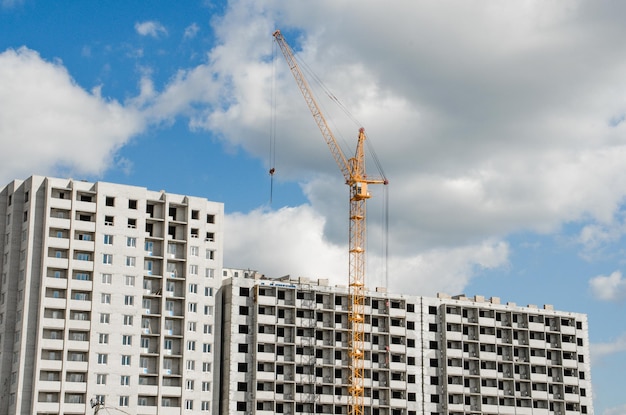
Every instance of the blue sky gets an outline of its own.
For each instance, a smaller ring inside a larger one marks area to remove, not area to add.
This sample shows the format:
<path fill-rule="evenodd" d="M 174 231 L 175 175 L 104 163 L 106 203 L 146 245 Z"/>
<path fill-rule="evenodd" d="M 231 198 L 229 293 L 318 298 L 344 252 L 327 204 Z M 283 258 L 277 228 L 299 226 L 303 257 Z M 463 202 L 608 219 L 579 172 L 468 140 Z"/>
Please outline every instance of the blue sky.
<path fill-rule="evenodd" d="M 390 290 L 426 295 L 441 293 L 493 296 L 520 304 L 552 304 L 558 309 L 589 314 L 596 413 L 606 415 L 626 414 L 622 374 L 626 365 L 626 284 L 624 254 L 626 177 L 625 97 L 626 29 L 622 20 L 626 7 L 620 2 L 538 1 L 512 2 L 422 1 L 370 2 L 233 0 L 220 2 L 112 1 L 49 2 L 30 0 L 0 0 L 0 183 L 37 174 L 116 182 L 205 197 L 226 204 L 225 266 L 256 269 L 270 276 L 293 275 L 329 278 L 344 285 L 347 271 L 347 189 L 283 60 L 273 46 L 271 33 L 279 27 L 302 61 L 306 62 L 361 123 L 356 125 L 330 106 L 323 105 L 342 143 L 354 144 L 359 125 L 364 126 L 389 179 L 389 259 L 384 261 L 382 190 L 374 186 L 369 212 L 368 285 L 383 285 L 386 262 Z M 276 168 L 270 204 L 269 164 Z"/>

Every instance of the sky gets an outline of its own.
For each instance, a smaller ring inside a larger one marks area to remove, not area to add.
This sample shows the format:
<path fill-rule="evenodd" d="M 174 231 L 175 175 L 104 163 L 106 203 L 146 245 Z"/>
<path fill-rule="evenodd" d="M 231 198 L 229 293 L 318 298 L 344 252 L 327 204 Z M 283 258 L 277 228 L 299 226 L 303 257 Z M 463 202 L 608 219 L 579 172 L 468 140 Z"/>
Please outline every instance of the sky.
<path fill-rule="evenodd" d="M 279 28 L 301 62 L 350 112 L 334 107 L 320 86 L 313 88 L 344 152 L 350 157 L 362 126 L 390 185 L 369 187 L 373 196 L 368 203 L 367 284 L 413 295 L 457 294 L 493 296 L 519 304 L 552 304 L 558 310 L 586 313 L 589 319 L 595 410 L 600 415 L 626 414 L 623 374 L 626 370 L 626 297 L 626 264 L 623 257 L 626 234 L 626 48 L 625 1 L 501 0 L 291 1 L 85 1 L 0 0 L 0 184 L 35 174 L 136 185 L 225 203 L 224 263 L 227 267 L 250 268 L 275 277 L 286 275 L 328 278 L 335 284 L 347 284 L 348 189 L 271 35 Z M 381 175 L 368 155 L 368 174 Z"/>

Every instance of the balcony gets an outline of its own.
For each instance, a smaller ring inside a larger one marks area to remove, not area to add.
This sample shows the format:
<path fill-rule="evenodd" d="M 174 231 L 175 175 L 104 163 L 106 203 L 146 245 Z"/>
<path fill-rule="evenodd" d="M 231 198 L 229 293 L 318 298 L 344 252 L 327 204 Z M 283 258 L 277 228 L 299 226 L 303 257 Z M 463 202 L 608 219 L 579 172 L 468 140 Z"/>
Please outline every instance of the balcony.
<path fill-rule="evenodd" d="M 40 370 L 59 371 L 61 370 L 63 362 L 60 360 L 40 360 L 39 363 Z"/>
<path fill-rule="evenodd" d="M 59 413 L 59 403 L 57 402 L 37 402 L 34 406 L 34 411 L 38 411 L 35 413 Z M 85 411 L 84 404 L 80 412 L 79 410 L 77 413 L 84 413 Z"/>
<path fill-rule="evenodd" d="M 47 307 L 59 309 L 65 309 L 66 307 L 66 300 L 63 298 L 44 297 L 43 302 L 42 302 L 45 307 Z"/>
<path fill-rule="evenodd" d="M 68 229 L 70 228 L 70 219 L 68 218 L 61 218 L 52 216 L 48 218 L 47 222 L 49 227 L 51 228 Z"/>
<path fill-rule="evenodd" d="M 94 241 L 81 240 L 75 239 L 72 244 L 73 245 L 73 249 L 77 251 L 82 251 L 93 252 L 95 248 L 95 244 Z"/>
<path fill-rule="evenodd" d="M 67 258 L 58 258 L 53 256 L 49 256 L 46 261 L 47 263 L 46 265 L 51 268 L 63 269 L 67 269 L 69 265 L 69 259 Z"/>
<path fill-rule="evenodd" d="M 65 392 L 80 393 L 85 393 L 87 389 L 87 383 L 85 382 L 67 382 L 67 380 L 64 384 Z"/>
<path fill-rule="evenodd" d="M 91 301 L 87 300 L 78 300 L 70 299 L 69 302 L 69 308 L 73 310 L 81 310 L 90 311 L 91 309 Z"/>
<path fill-rule="evenodd" d="M 39 381 L 38 384 L 38 391 L 49 392 L 59 392 L 60 390 L 61 382 L 59 381 Z"/>
<path fill-rule="evenodd" d="M 140 395 L 157 396 L 158 394 L 158 386 L 156 385 L 143 385 L 139 384 L 137 388 L 138 394 Z"/>
<path fill-rule="evenodd" d="M 162 386 L 161 388 L 161 392 L 163 396 L 180 396 L 182 392 L 182 388 L 179 386 Z"/>

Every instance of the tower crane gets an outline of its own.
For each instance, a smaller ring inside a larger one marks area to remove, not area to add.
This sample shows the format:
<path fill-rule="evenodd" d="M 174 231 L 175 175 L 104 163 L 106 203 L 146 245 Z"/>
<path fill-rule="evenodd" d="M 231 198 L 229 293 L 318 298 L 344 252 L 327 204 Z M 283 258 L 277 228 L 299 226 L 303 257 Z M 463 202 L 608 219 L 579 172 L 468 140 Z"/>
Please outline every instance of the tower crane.
<path fill-rule="evenodd" d="M 278 29 L 272 34 L 283 54 L 301 92 L 336 162 L 339 167 L 350 190 L 349 235 L 349 320 L 350 324 L 349 339 L 350 368 L 349 391 L 349 415 L 362 415 L 364 411 L 363 405 L 364 391 L 364 325 L 365 303 L 365 265 L 366 229 L 366 201 L 371 197 L 368 188 L 368 184 L 389 184 L 385 178 L 368 178 L 365 167 L 365 156 L 363 146 L 366 139 L 364 128 L 359 129 L 356 149 L 354 157 L 347 158 L 339 146 L 312 93 L 311 89 L 296 60 L 293 52 Z"/>

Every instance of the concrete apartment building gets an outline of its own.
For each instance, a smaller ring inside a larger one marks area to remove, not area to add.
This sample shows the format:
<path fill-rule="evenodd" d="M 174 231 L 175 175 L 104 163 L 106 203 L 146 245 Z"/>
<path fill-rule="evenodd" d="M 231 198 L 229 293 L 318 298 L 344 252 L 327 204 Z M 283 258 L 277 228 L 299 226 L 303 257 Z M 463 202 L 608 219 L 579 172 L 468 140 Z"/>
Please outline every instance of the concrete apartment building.
<path fill-rule="evenodd" d="M 500 303 L 498 298 L 439 296 L 435 298 L 399 295 L 379 290 L 368 294 L 365 321 L 365 415 L 434 415 L 489 414 L 568 415 L 593 413 L 591 390 L 587 324 L 586 315 L 555 311 L 549 305 L 542 308 Z M 314 282 L 303 279 L 268 279 L 247 270 L 224 270 L 225 279 L 220 293 L 221 349 L 222 370 L 219 414 L 346 414 L 348 399 L 348 289 L 329 285 L 324 279 Z"/>
<path fill-rule="evenodd" d="M 13 181 L 0 191 L 0 414 L 78 414 L 93 413 L 90 402 L 94 398 L 104 405 L 135 414 L 174 414 L 211 411 L 214 376 L 214 331 L 215 295 L 221 283 L 223 205 L 200 198 L 151 191 L 140 187 L 33 176 L 23 181 Z"/>
<path fill-rule="evenodd" d="M 344 414 L 348 411 L 348 290 L 321 280 L 266 278 L 253 271 L 222 268 L 223 205 L 200 198 L 151 191 L 140 187 L 33 176 L 23 181 L 13 181 L 0 190 L 0 414 L 89 414 L 101 407 L 136 414 Z M 394 294 L 378 288 L 367 295 L 365 365 L 365 415 L 555 414 L 560 415 L 593 414 L 586 315 L 500 302 L 497 298 L 425 297 Z M 91 408 L 92 398 L 103 405 Z"/>

